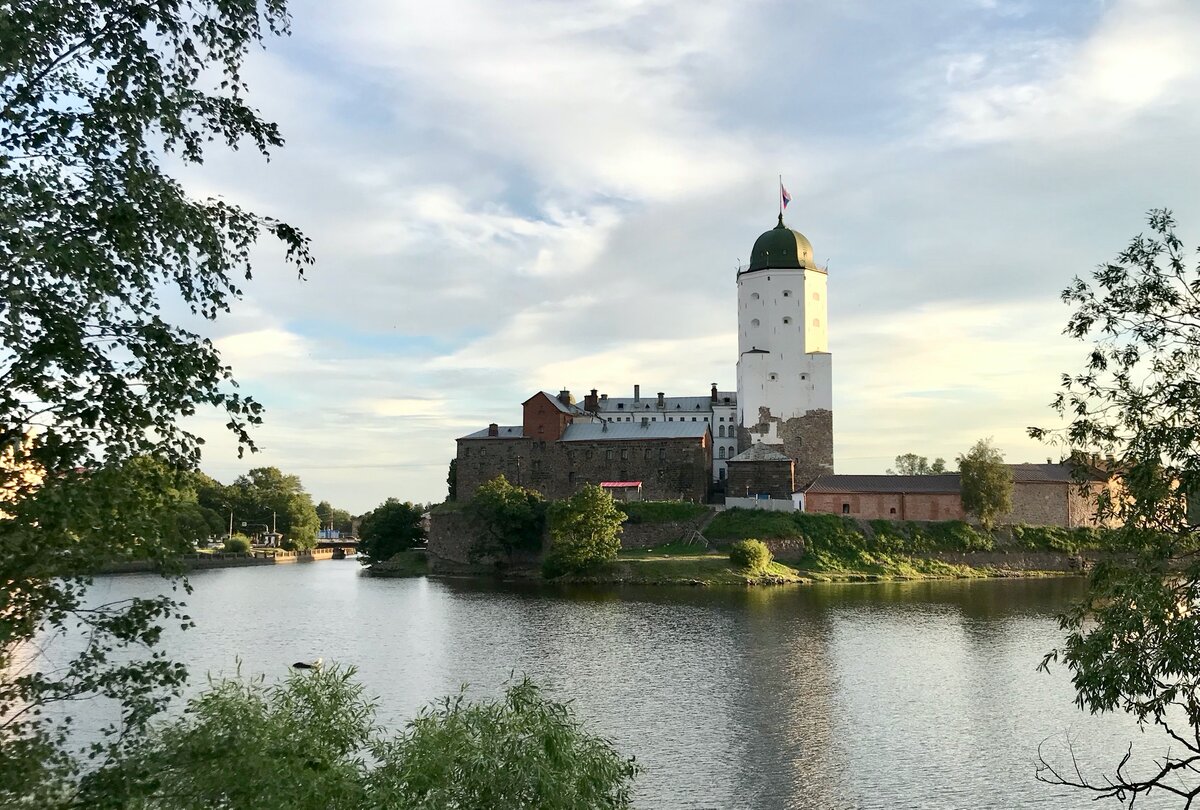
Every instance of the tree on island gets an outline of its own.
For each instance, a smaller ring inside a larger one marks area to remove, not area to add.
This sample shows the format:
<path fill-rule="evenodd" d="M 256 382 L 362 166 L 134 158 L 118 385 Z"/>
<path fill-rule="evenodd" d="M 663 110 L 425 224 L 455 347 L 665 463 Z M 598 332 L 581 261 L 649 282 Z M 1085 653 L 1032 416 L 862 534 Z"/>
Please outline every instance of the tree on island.
<path fill-rule="evenodd" d="M 366 565 L 391 559 L 397 553 L 408 550 L 420 544 L 425 538 L 422 507 L 408 502 L 402 502 L 393 497 L 363 516 L 360 523 L 358 553 L 361 562 Z"/>
<path fill-rule="evenodd" d="M 939 457 L 930 463 L 927 457 L 922 456 L 912 453 L 905 453 L 895 457 L 894 463 L 896 467 L 885 470 L 887 475 L 926 475 L 941 474 L 947 472 L 945 459 Z"/>
<path fill-rule="evenodd" d="M 509 564 L 517 552 L 536 552 L 541 549 L 545 520 L 546 506 L 541 494 L 533 490 L 514 485 L 502 474 L 478 487 L 466 508 L 466 513 L 473 527 L 476 539 L 471 548 L 471 555 L 477 559 L 491 557 L 499 564 Z"/>
<path fill-rule="evenodd" d="M 983 527 L 990 531 L 999 517 L 1011 511 L 1013 483 L 1011 470 L 1004 462 L 1003 454 L 993 446 L 990 439 L 980 439 L 966 454 L 958 457 L 961 493 L 961 501 L 965 512 L 975 516 Z"/>
<path fill-rule="evenodd" d="M 1163 749 L 1154 760 L 1140 761 L 1130 751 L 1106 773 L 1091 777 L 1076 766 L 1073 751 L 1056 764 L 1043 755 L 1039 779 L 1132 803 L 1147 793 L 1176 797 L 1180 806 L 1191 806 L 1200 794 L 1200 620 L 1200 526 L 1192 516 L 1200 486 L 1200 266 L 1190 266 L 1170 211 L 1149 212 L 1150 235 L 1138 235 L 1114 261 L 1098 267 L 1089 281 L 1078 278 L 1061 295 L 1075 309 L 1064 332 L 1090 345 L 1083 372 L 1064 376 L 1053 408 L 1071 421 L 1065 430 L 1030 429 L 1031 436 L 1114 456 L 1111 486 L 1097 494 L 1085 489 L 1088 470 L 1078 467 L 1081 490 L 1096 500 L 1099 520 L 1115 528 L 1108 534 L 1117 554 L 1097 563 L 1089 577 L 1087 596 L 1060 618 L 1067 635 L 1063 645 L 1046 656 L 1043 668 L 1060 661 L 1071 671 L 1079 706 L 1093 712 L 1124 711 L 1162 734 Z"/>
<path fill-rule="evenodd" d="M 543 563 L 543 571 L 546 576 L 553 577 L 566 573 L 579 573 L 616 558 L 621 546 L 620 541 L 621 525 L 628 516 L 616 506 L 610 493 L 597 485 L 589 484 L 584 486 L 570 498 L 552 503 L 547 510 L 547 520 L 552 543 Z"/>
<path fill-rule="evenodd" d="M 170 597 L 138 598 L 83 609 L 92 573 L 113 559 L 152 558 L 172 572 L 177 548 L 159 532 L 162 487 L 176 486 L 175 472 L 195 469 L 202 442 L 181 422 L 204 408 L 216 408 L 243 449 L 254 447 L 248 430 L 261 420 L 261 405 L 239 392 L 212 342 L 167 320 L 177 305 L 209 320 L 228 310 L 250 272 L 250 250 L 263 235 L 279 241 L 298 270 L 310 262 L 306 239 L 290 226 L 219 199 L 194 199 L 163 167 L 201 163 L 213 147 L 248 145 L 265 155 L 283 143 L 279 131 L 246 102 L 244 55 L 270 34 L 286 34 L 288 19 L 282 0 L 76 4 L 37 0 L 5 5 L 0 41 L 4 64 L 0 103 L 0 299 L 0 447 L 7 448 L 0 479 L 5 519 L 0 522 L 0 673 L 17 650 L 84 622 L 86 647 L 69 662 L 22 668 L 20 677 L 0 674 L 0 806 L 48 806 L 64 793 L 61 782 L 77 773 L 58 713 L 43 708 L 101 693 L 121 705 L 121 728 L 105 739 L 114 744 L 141 729 L 183 677 L 183 670 L 154 649 L 162 622 L 186 621 Z M 149 454 L 164 463 L 160 469 L 127 470 L 129 460 Z"/>

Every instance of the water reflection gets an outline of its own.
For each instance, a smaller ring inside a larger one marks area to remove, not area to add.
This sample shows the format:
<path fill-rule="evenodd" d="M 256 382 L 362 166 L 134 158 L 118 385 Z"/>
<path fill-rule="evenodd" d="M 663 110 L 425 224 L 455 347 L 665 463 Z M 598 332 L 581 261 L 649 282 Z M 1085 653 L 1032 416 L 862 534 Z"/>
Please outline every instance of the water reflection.
<path fill-rule="evenodd" d="M 1059 636 L 1054 617 L 1083 584 L 1072 579 L 837 585 L 759 589 L 553 587 L 454 580 L 373 580 L 359 577 L 354 562 L 204 572 L 194 576 L 190 606 L 198 629 L 169 639 L 195 673 L 232 671 L 235 655 L 243 658 L 243 671 L 283 675 L 289 662 L 317 656 L 356 664 L 368 691 L 380 697 L 380 719 L 396 727 L 426 702 L 470 682 L 477 694 L 495 694 L 511 672 L 524 672 L 574 700 L 582 719 L 648 766 L 638 785 L 638 805 L 647 808 L 830 808 L 1093 807 L 1086 797 L 1059 794 L 1033 781 L 1037 743 L 1070 727 L 1091 743 L 1095 762 L 1113 763 L 1135 732 L 1124 718 L 1090 718 L 1072 708 L 1072 690 L 1064 673 L 1037 674 L 1036 663 Z M 154 578 L 127 576 L 104 579 L 95 597 L 109 599 L 157 588 Z"/>

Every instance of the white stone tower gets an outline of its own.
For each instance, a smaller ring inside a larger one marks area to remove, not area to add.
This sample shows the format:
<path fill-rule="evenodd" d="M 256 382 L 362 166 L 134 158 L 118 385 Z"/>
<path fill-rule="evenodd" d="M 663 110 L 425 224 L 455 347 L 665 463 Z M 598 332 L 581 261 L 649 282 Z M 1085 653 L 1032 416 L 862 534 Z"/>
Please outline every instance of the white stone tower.
<path fill-rule="evenodd" d="M 827 271 L 815 264 L 811 243 L 801 234 L 784 226 L 781 214 L 777 226 L 761 235 L 754 244 L 749 265 L 740 268 L 737 276 L 739 349 L 737 369 L 737 392 L 740 451 L 760 441 L 777 447 L 795 461 L 796 485 L 802 487 L 819 475 L 833 472 L 832 411 L 832 357 L 828 350 L 827 297 Z"/>

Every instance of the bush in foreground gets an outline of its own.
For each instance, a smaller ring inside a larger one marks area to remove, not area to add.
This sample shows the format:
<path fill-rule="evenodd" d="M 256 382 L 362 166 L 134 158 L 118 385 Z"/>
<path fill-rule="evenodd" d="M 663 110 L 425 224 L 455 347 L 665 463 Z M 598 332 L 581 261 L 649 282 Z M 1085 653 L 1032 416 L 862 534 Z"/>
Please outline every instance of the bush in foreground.
<path fill-rule="evenodd" d="M 730 547 L 729 558 L 734 565 L 756 571 L 764 569 L 772 562 L 773 557 L 767 546 L 762 542 L 756 539 L 747 539 L 736 542 Z"/>
<path fill-rule="evenodd" d="M 622 808 L 630 806 L 630 788 L 639 768 L 632 758 L 622 758 L 609 741 L 588 734 L 577 721 L 569 705 L 549 699 L 527 678 L 510 684 L 501 700 L 473 702 L 460 693 L 427 706 L 398 736 L 388 737 L 375 721 L 375 703 L 365 698 L 352 669 L 333 668 L 292 674 L 282 683 L 266 686 L 261 679 L 220 681 L 192 700 L 183 715 L 158 727 L 150 736 L 130 742 L 118 760 L 86 777 L 82 786 L 80 806 L 98 808 L 137 807 L 176 810 L 205 807 L 355 810 L 366 807 L 436 808 L 535 807 L 550 810 L 585 807 Z"/>

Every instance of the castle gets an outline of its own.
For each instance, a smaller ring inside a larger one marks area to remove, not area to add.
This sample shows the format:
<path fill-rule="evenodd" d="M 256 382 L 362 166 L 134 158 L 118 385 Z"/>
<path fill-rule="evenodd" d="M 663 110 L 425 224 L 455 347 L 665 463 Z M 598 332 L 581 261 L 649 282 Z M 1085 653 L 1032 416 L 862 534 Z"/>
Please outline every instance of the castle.
<path fill-rule="evenodd" d="M 735 495 L 762 494 L 790 502 L 791 493 L 833 469 L 832 398 L 832 357 L 828 350 L 827 271 L 815 263 L 811 244 L 803 234 L 785 227 L 781 212 L 777 225 L 755 240 L 749 264 L 737 268 L 738 355 L 736 392 L 720 391 L 714 382 L 707 394 L 668 397 L 662 392 L 644 398 L 635 384 L 632 397 L 611 397 L 592 389 L 580 405 L 568 391 L 537 393 L 522 404 L 522 424 L 503 426 L 496 423 L 457 440 L 458 497 L 468 497 L 481 483 L 501 474 L 550 498 L 566 497 L 585 483 L 602 484 L 616 491 L 634 490 L 643 498 L 705 501 L 714 489 Z"/>

